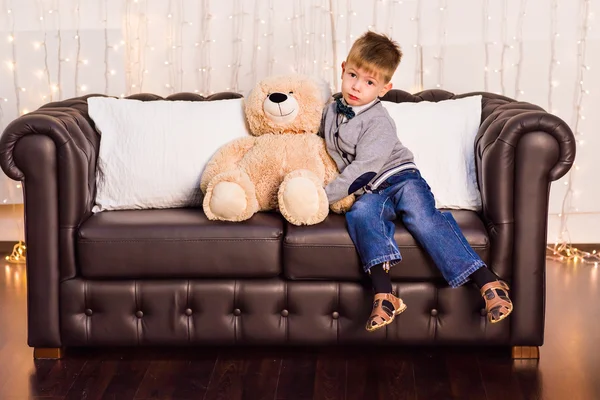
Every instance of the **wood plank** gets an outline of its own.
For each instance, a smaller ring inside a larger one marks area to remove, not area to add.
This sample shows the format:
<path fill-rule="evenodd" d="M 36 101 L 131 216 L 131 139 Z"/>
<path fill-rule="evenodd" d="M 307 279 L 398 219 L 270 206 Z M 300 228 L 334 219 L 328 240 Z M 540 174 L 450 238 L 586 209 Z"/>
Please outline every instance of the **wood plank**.
<path fill-rule="evenodd" d="M 516 377 L 512 372 L 513 362 L 505 352 L 494 353 L 490 352 L 478 354 L 478 362 L 481 373 L 482 380 L 488 400 L 526 400 L 522 392 Z"/>
<path fill-rule="evenodd" d="M 446 366 L 450 384 L 451 391 L 453 398 L 464 400 L 485 400 L 487 397 L 481 378 L 478 360 L 476 351 L 471 350 L 454 350 L 446 352 Z"/>
<path fill-rule="evenodd" d="M 214 368 L 204 399 L 209 400 L 216 399 L 231 400 L 242 399 L 243 393 L 244 361 L 243 351 L 237 356 L 229 354 L 219 355 Z"/>
<path fill-rule="evenodd" d="M 313 399 L 313 389 L 316 375 L 317 355 L 316 349 L 302 352 L 290 352 L 284 355 L 282 362 L 276 394 L 276 399 L 281 400 L 308 400 Z"/>
<path fill-rule="evenodd" d="M 350 355 L 347 361 L 347 383 L 346 396 L 347 400 L 376 399 L 397 399 L 408 400 L 416 399 L 416 392 L 412 356 L 409 352 L 393 348 L 387 349 L 369 349 L 367 354 L 361 351 L 359 355 Z"/>
<path fill-rule="evenodd" d="M 324 351 L 319 353 L 316 365 L 316 370 L 313 393 L 313 398 L 317 400 L 324 399 L 331 400 L 344 399 L 346 395 L 346 359 L 344 355 L 336 351 Z"/>
<path fill-rule="evenodd" d="M 202 351 L 187 352 L 161 357 L 154 357 L 156 361 L 151 361 L 135 395 L 135 399 L 193 399 L 202 398 L 206 392 L 215 367 L 218 352 L 206 349 Z M 152 358 L 152 353 L 147 357 Z"/>
<path fill-rule="evenodd" d="M 9 375 L 9 379 L 0 392 L 0 398 L 7 398 L 13 396 L 25 396 L 34 397 L 38 396 L 51 397 L 65 397 L 85 364 L 85 360 L 70 359 L 68 360 L 36 360 L 31 364 L 29 369 L 22 369 L 18 368 Z"/>
<path fill-rule="evenodd" d="M 418 398 L 429 399 L 448 399 L 452 398 L 452 391 L 450 381 L 450 377 L 446 367 L 445 356 L 444 352 L 434 348 L 425 348 L 416 353 L 413 358 L 413 365 L 415 376 L 415 384 Z"/>
<path fill-rule="evenodd" d="M 251 354 L 245 358 L 243 384 L 243 392 L 242 399 L 247 400 L 271 400 L 275 398 L 283 359 L 280 351 L 278 355 L 274 350 L 262 350 L 255 354 Z"/>

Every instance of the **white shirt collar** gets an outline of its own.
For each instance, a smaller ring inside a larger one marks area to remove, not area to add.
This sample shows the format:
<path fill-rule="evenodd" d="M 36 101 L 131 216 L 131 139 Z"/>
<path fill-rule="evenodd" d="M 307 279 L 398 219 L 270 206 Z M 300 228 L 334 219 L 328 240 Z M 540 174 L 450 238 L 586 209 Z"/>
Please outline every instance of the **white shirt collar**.
<path fill-rule="evenodd" d="M 357 115 L 361 112 L 365 110 L 374 104 L 378 99 L 379 98 L 375 98 L 374 100 L 367 104 L 360 106 L 351 106 L 352 109 L 355 113 Z M 346 105 L 348 105 L 343 97 L 342 98 L 342 102 Z"/>

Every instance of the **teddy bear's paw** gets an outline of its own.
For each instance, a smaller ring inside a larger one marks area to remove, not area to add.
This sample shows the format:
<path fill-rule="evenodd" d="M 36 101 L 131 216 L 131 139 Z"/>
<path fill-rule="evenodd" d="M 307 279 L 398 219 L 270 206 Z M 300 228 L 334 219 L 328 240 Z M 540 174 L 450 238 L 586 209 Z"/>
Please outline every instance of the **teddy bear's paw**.
<path fill-rule="evenodd" d="M 310 171 L 299 170 L 288 174 L 282 183 L 279 190 L 278 197 L 279 210 L 286 220 L 295 225 L 309 225 L 316 224 L 324 220 L 328 213 L 328 203 L 326 194 L 322 186 L 318 184 L 318 179 L 315 174 Z"/>
<path fill-rule="evenodd" d="M 250 180 L 245 172 L 237 171 L 229 171 L 218 175 L 209 183 L 203 203 L 204 212 L 210 220 L 237 221 L 242 221 L 251 217 L 258 209 L 258 203 L 256 199 L 254 184 Z"/>
<path fill-rule="evenodd" d="M 354 195 L 350 195 L 330 205 L 330 209 L 335 213 L 340 214 L 342 214 L 350 210 L 355 201 L 355 197 Z"/>

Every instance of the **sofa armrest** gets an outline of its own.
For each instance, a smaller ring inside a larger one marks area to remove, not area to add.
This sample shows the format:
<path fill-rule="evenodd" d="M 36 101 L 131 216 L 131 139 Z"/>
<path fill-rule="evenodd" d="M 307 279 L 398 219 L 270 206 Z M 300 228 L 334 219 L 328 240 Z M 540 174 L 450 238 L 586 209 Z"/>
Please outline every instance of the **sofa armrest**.
<path fill-rule="evenodd" d="M 511 336 L 514 343 L 520 345 L 541 345 L 543 341 L 545 292 L 545 257 L 547 238 L 547 220 L 550 188 L 551 182 L 564 176 L 572 166 L 576 151 L 574 135 L 566 123 L 559 118 L 532 104 L 507 101 L 503 99 L 489 99 L 484 104 L 481 127 L 476 139 L 475 158 L 483 206 L 483 218 L 486 223 L 491 240 L 492 254 L 490 266 L 499 276 L 509 278 L 512 286 L 512 296 L 515 306 L 512 316 Z"/>
<path fill-rule="evenodd" d="M 49 104 L 29 114 L 17 118 L 8 125 L 0 138 L 0 165 L 9 178 L 23 182 L 27 252 L 28 312 L 28 343 L 35 347 L 60 347 L 59 320 L 59 282 L 76 276 L 75 257 L 75 238 L 78 226 L 90 214 L 95 192 L 95 169 L 99 139 L 87 115 L 87 104 L 84 97 L 58 103 Z"/>

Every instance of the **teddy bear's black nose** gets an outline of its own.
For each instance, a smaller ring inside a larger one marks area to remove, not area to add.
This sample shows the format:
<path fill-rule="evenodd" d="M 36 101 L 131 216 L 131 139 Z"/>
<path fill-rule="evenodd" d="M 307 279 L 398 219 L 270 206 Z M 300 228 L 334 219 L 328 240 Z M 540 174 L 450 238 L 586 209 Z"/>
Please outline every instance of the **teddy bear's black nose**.
<path fill-rule="evenodd" d="M 282 93 L 273 93 L 269 95 L 270 102 L 271 101 L 275 103 L 281 103 L 286 101 L 288 97 L 288 96 Z"/>

